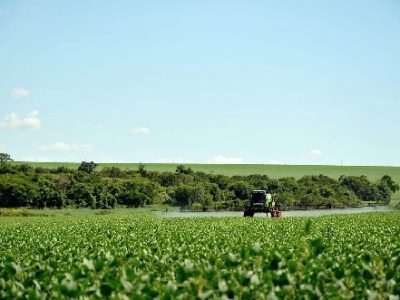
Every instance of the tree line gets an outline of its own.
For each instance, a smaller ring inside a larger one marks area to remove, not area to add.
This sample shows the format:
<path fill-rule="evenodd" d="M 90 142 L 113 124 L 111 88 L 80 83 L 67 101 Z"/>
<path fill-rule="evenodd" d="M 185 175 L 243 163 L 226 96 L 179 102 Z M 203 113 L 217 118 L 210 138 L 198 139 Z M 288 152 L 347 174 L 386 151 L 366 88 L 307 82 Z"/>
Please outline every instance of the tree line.
<path fill-rule="evenodd" d="M 282 206 L 343 207 L 361 205 L 363 201 L 376 201 L 384 204 L 388 204 L 393 193 L 399 190 L 399 185 L 393 181 L 391 177 L 386 175 L 376 182 L 370 182 L 366 176 L 341 176 L 338 180 L 322 175 L 306 175 L 299 179 L 287 177 L 277 179 L 268 177 L 267 175 L 229 176 L 199 172 L 195 172 L 190 168 L 183 165 L 178 165 L 175 172 L 166 172 L 148 171 L 142 163 L 137 170 L 123 170 L 114 166 L 96 170 L 97 164 L 93 162 L 82 162 L 77 170 L 60 167 L 52 169 L 40 167 L 33 167 L 28 164 L 12 165 L 3 161 L 0 165 L 0 207 L 64 208 L 62 207 L 91 208 L 137 207 L 154 204 L 162 204 L 198 210 L 217 209 L 242 210 L 253 189 L 263 189 L 277 194 L 277 203 Z"/>

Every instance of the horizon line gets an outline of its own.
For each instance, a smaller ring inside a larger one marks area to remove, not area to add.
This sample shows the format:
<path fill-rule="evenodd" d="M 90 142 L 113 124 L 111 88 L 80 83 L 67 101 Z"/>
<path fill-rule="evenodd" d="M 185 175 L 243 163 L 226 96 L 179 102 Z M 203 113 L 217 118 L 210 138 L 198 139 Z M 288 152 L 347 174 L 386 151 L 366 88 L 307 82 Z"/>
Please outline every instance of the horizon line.
<path fill-rule="evenodd" d="M 203 163 L 201 162 L 98 162 L 94 161 L 95 163 L 100 164 L 140 164 L 147 165 L 145 164 L 158 165 L 210 165 L 208 166 L 217 165 L 221 165 L 225 166 L 229 165 L 234 166 L 255 165 L 260 166 L 302 166 L 317 167 L 321 166 L 336 167 L 381 167 L 396 168 L 400 168 L 400 165 L 356 165 L 342 164 L 344 165 L 338 164 L 280 164 L 258 163 L 217 163 L 207 162 Z M 53 163 L 64 164 L 62 163 L 69 164 L 78 164 L 84 161 L 31 161 L 15 160 L 11 163 L 34 163 L 41 164 L 39 163 L 49 164 Z"/>

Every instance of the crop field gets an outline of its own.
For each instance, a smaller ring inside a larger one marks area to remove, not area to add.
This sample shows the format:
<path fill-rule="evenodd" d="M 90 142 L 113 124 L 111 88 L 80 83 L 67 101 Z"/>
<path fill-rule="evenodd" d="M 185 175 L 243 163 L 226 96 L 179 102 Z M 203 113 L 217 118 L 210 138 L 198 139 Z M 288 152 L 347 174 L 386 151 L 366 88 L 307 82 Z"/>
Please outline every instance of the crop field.
<path fill-rule="evenodd" d="M 238 218 L 157 218 L 150 214 L 112 214 L 99 215 L 91 214 L 65 215 L 60 213 L 55 217 L 0 217 L 0 298 L 21 299 L 75 298 L 152 299 L 219 299 L 223 298 L 260 299 L 307 299 L 323 298 L 346 299 L 398 299 L 400 292 L 400 212 L 386 212 L 355 215 L 342 215 L 308 218 L 287 218 L 279 219 L 257 218 L 252 219 Z"/>

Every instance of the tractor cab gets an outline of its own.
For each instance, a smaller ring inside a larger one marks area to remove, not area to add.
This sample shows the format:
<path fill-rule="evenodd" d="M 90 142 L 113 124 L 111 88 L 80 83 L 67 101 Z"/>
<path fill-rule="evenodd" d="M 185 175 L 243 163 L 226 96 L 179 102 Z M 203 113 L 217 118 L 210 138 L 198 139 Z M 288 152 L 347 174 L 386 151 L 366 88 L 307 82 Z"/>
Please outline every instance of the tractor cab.
<path fill-rule="evenodd" d="M 252 191 L 250 202 L 251 200 L 251 206 L 260 207 L 265 207 L 266 205 L 266 198 L 267 192 L 264 190 L 253 190 L 255 191 Z"/>
<path fill-rule="evenodd" d="M 272 195 L 265 190 L 253 190 L 248 204 L 245 208 L 244 213 L 244 217 L 253 217 L 255 213 L 267 213 L 265 214 L 271 213 L 271 217 L 281 217 L 281 212 L 275 209 L 275 195 L 276 194 Z"/>

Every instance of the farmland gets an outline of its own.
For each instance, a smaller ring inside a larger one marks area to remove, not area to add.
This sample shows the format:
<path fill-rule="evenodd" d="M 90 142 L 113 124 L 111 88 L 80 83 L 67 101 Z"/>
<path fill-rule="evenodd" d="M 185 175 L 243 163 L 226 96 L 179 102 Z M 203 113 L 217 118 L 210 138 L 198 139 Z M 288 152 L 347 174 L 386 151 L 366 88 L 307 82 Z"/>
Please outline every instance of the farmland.
<path fill-rule="evenodd" d="M 126 212 L 121 214 L 100 215 L 88 214 L 64 215 L 60 212 L 57 217 L 0 218 L 0 298 L 33 299 L 80 297 L 98 298 L 111 297 L 117 299 L 131 298 L 144 299 L 158 298 L 162 299 L 183 298 L 218 299 L 225 297 L 246 298 L 323 298 L 388 298 L 392 295 L 400 295 L 400 212 L 374 213 L 356 215 L 274 219 L 260 218 L 207 218 L 171 219 L 157 218 L 149 214 L 135 214 Z"/>
<path fill-rule="evenodd" d="M 184 164 L 194 170 L 208 173 L 220 174 L 230 176 L 239 175 L 243 176 L 255 174 L 266 175 L 272 178 L 291 177 L 299 178 L 305 175 L 317 175 L 321 174 L 338 179 L 341 175 L 354 176 L 365 175 L 371 180 L 378 180 L 384 175 L 390 175 L 395 181 L 400 182 L 400 167 L 374 166 L 345 166 L 323 165 L 280 165 L 258 164 Z M 28 164 L 34 167 L 40 167 L 52 169 L 62 166 L 67 168 L 78 169 L 80 163 L 58 162 L 29 162 Z M 166 163 L 143 163 L 148 171 L 169 172 L 174 172 L 178 164 Z M 123 170 L 137 170 L 140 163 L 99 163 L 98 170 L 108 167 L 117 167 Z M 12 164 L 21 164 L 25 162 L 12 162 Z"/>

